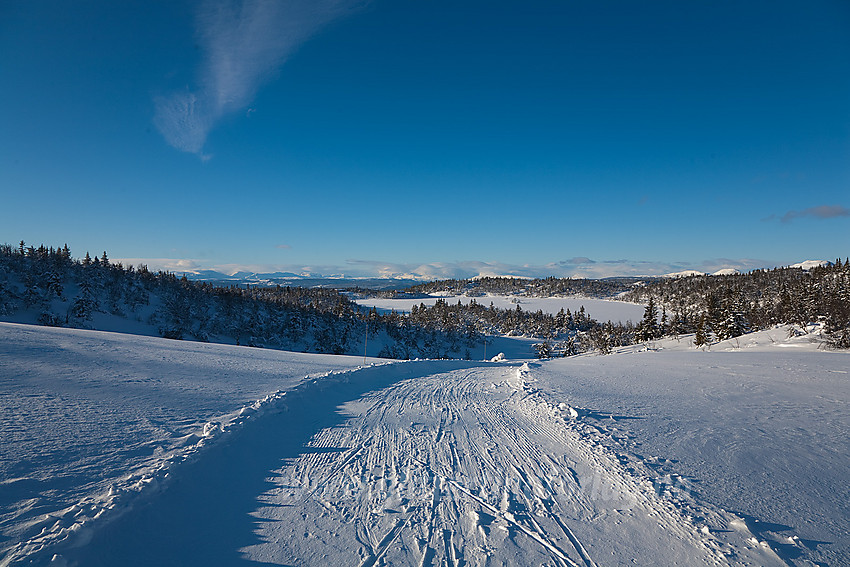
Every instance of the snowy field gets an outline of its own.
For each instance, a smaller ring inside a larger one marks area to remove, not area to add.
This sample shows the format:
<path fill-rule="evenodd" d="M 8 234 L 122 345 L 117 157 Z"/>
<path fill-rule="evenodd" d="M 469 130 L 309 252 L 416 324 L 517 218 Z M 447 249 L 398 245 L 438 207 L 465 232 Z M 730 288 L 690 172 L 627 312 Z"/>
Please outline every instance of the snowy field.
<path fill-rule="evenodd" d="M 363 358 L 302 354 L 111 333 L 0 323 L 0 433 L 0 532 L 3 538 L 0 550 L 35 537 L 34 549 L 44 541 L 65 538 L 98 514 L 161 479 L 170 463 L 185 459 L 221 430 L 206 423 L 228 424 L 240 418 L 240 410 L 267 395 L 296 386 L 308 375 L 353 368 L 363 363 Z"/>
<path fill-rule="evenodd" d="M 540 362 L 415 361 L 361 366 L 362 358 L 302 354 L 87 331 L 0 324 L 0 374 L 3 409 L 0 481 L 4 565 L 547 565 L 850 565 L 848 510 L 850 354 L 818 351 L 806 336 L 789 340 L 784 329 L 757 333 L 698 352 L 686 340 L 658 342 L 653 349 L 627 348 L 612 356 L 584 356 Z"/>
<path fill-rule="evenodd" d="M 539 387 L 554 404 L 561 399 L 578 408 L 578 414 L 604 436 L 612 439 L 631 467 L 651 469 L 655 482 L 686 502 L 707 502 L 738 514 L 758 540 L 768 542 L 789 564 L 850 565 L 850 365 L 850 353 L 818 350 L 807 335 L 789 340 L 785 328 L 755 333 L 713 345 L 710 352 L 695 351 L 686 339 L 658 341 L 658 351 L 632 352 L 639 348 L 625 348 L 616 356 L 583 356 L 531 365 Z"/>
<path fill-rule="evenodd" d="M 425 305 L 432 306 L 441 298 L 452 304 L 460 303 L 465 304 L 472 300 L 488 308 L 491 302 L 496 308 L 514 309 L 518 306 L 525 311 L 535 312 L 541 309 L 544 313 L 557 314 L 561 309 L 577 312 L 583 306 L 590 317 L 600 322 L 613 322 L 640 321 L 644 314 L 645 306 L 626 302 L 590 298 L 572 297 L 532 297 L 497 295 L 489 294 L 478 297 L 459 296 L 443 294 L 434 294 L 426 298 L 418 299 L 395 299 L 377 298 L 355 299 L 357 304 L 367 307 L 374 307 L 385 312 L 392 310 L 399 312 L 409 312 L 413 306 Z"/>

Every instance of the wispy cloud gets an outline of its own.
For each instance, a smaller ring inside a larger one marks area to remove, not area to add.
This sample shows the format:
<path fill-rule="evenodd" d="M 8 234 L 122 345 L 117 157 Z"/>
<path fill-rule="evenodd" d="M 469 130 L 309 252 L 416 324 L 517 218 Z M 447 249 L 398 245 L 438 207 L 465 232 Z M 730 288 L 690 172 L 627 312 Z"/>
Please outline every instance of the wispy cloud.
<path fill-rule="evenodd" d="M 354 10 L 361 2 L 353 0 L 208 0 L 202 4 L 197 17 L 197 36 L 203 55 L 197 88 L 156 98 L 154 123 L 168 143 L 177 149 L 204 157 L 203 149 L 209 132 L 221 118 L 248 106 L 259 88 L 303 42 L 324 25 Z"/>
<path fill-rule="evenodd" d="M 796 219 L 807 217 L 818 219 L 826 219 L 850 216 L 850 209 L 839 205 L 822 205 L 798 211 L 792 210 L 785 213 L 780 220 L 783 223 L 789 223 Z"/>
<path fill-rule="evenodd" d="M 276 245 L 277 250 L 278 249 L 286 250 L 291 249 L 291 246 L 286 244 L 280 244 Z"/>
<path fill-rule="evenodd" d="M 558 263 L 566 265 L 568 264 L 575 265 L 588 264 L 592 264 L 597 262 L 589 258 L 585 257 L 575 257 Z"/>
<path fill-rule="evenodd" d="M 778 220 L 783 223 L 789 223 L 796 219 L 803 218 L 826 219 L 850 216 L 850 209 L 839 205 L 822 205 L 798 211 L 794 210 L 790 210 L 780 217 L 776 214 L 772 214 L 762 219 L 762 221 L 767 222 Z"/>

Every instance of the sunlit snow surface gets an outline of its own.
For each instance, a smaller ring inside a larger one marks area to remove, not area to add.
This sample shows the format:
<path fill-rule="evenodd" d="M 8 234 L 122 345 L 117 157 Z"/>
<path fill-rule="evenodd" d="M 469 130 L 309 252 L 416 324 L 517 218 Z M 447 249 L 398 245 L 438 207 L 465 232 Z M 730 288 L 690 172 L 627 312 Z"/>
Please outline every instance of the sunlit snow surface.
<path fill-rule="evenodd" d="M 757 537 L 770 543 L 786 561 L 809 559 L 823 565 L 850 565 L 850 353 L 819 350 L 808 335 L 790 339 L 785 328 L 751 334 L 712 346 L 709 352 L 694 350 L 689 339 L 658 341 L 655 350 L 624 348 L 622 354 L 611 356 L 586 356 L 556 360 L 533 366 L 538 387 L 554 400 L 565 400 L 578 409 L 579 415 L 627 448 L 628 458 L 649 466 L 662 484 L 684 498 L 705 501 L 738 513 Z"/>
<path fill-rule="evenodd" d="M 300 354 L 87 331 L 0 324 L 0 375 L 3 408 L 0 483 L 4 555 L 23 564 L 82 565 L 442 565 L 718 565 L 849 565 L 847 472 L 850 468 L 848 354 L 819 351 L 807 336 L 788 340 L 785 329 L 757 333 L 698 352 L 685 339 L 623 349 L 618 354 L 534 362 L 416 361 L 358 368 L 361 358 Z"/>

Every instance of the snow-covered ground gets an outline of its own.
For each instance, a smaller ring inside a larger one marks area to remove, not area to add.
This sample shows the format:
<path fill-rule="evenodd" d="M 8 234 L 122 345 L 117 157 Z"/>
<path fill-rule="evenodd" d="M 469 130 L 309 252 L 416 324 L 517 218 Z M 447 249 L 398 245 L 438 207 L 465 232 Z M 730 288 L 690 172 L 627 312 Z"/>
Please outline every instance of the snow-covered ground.
<path fill-rule="evenodd" d="M 850 354 L 818 351 L 806 336 L 788 340 L 783 329 L 761 332 L 698 352 L 686 340 L 658 342 L 653 349 L 630 348 L 611 356 L 587 356 L 539 362 L 412 361 L 361 366 L 362 358 L 299 354 L 87 331 L 0 324 L 0 373 L 3 415 L 0 425 L 0 487 L 5 563 L 72 565 L 381 565 L 778 565 L 849 565 L 848 509 Z"/>
<path fill-rule="evenodd" d="M 519 367 L 503 365 L 475 368 L 468 365 L 423 363 L 416 365 L 427 374 L 412 377 L 344 404 L 334 424 L 321 424 L 307 446 L 275 466 L 249 496 L 254 507 L 248 519 L 229 506 L 222 511 L 206 510 L 200 525 L 197 510 L 210 495 L 210 489 L 240 481 L 227 470 L 226 463 L 246 458 L 235 446 L 219 454 L 209 463 L 199 486 L 187 486 L 157 508 L 113 524 L 79 557 L 85 565 L 153 565 L 182 552 L 179 548 L 163 549 L 174 530 L 183 532 L 180 539 L 214 540 L 214 546 L 203 543 L 203 558 L 227 557 L 264 565 L 535 565 L 650 564 L 661 555 L 667 564 L 714 565 L 721 548 L 648 484 L 629 476 L 614 455 L 584 441 L 581 434 L 541 399 L 528 395 Z M 211 539 L 203 535 L 224 525 L 231 526 Z M 192 525 L 188 539 L 182 526 Z"/>
<path fill-rule="evenodd" d="M 0 551 L 33 538 L 37 539 L 26 551 L 36 549 L 43 543 L 67 538 L 105 510 L 117 507 L 135 493 L 161 481 L 172 463 L 184 460 L 222 430 L 206 423 L 232 424 L 255 410 L 249 406 L 267 395 L 292 388 L 309 376 L 361 366 L 364 358 L 303 354 L 103 332 L 0 323 L 0 496 Z"/>
<path fill-rule="evenodd" d="M 822 351 L 809 335 L 789 339 L 787 327 L 751 334 L 711 346 L 711 351 L 694 350 L 688 338 L 660 341 L 653 346 L 659 350 L 627 348 L 618 356 L 584 356 L 531 364 L 537 387 L 554 403 L 565 401 L 577 408 L 579 415 L 603 436 L 616 440 L 614 445 L 635 468 L 649 469 L 658 482 L 686 501 L 705 502 L 738 514 L 757 538 L 768 543 L 788 562 L 816 561 L 818 565 L 850 565 L 850 353 Z"/>
<path fill-rule="evenodd" d="M 385 311 L 410 312 L 412 307 L 422 304 L 432 306 L 441 298 L 452 304 L 461 303 L 466 304 L 473 300 L 487 308 L 491 302 L 496 308 L 514 309 L 518 306 L 525 311 L 535 312 L 541 310 L 545 313 L 556 314 L 562 309 L 577 313 L 583 306 L 589 316 L 601 322 L 610 321 L 614 322 L 639 321 L 643 317 L 645 306 L 632 303 L 610 300 L 576 297 L 534 297 L 488 294 L 478 297 L 471 297 L 464 295 L 433 294 L 428 297 L 418 299 L 367 298 L 354 300 L 360 305 Z"/>

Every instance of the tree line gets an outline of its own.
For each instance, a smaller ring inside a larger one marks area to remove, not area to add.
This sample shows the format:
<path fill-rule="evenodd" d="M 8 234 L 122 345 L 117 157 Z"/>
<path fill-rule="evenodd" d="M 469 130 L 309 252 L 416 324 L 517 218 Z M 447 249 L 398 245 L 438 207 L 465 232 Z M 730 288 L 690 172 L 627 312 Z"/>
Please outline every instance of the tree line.
<path fill-rule="evenodd" d="M 838 261 L 807 270 L 786 267 L 769 270 L 755 270 L 745 274 L 700 276 L 660 279 L 635 287 L 620 297 L 624 300 L 661 306 L 660 333 L 672 335 L 695 333 L 694 344 L 699 346 L 782 324 L 791 324 L 803 329 L 812 324 L 819 324 L 827 344 L 839 348 L 850 348 L 850 260 Z"/>
<path fill-rule="evenodd" d="M 419 284 L 400 290 L 389 290 L 375 291 L 374 294 L 382 297 L 399 298 L 414 298 L 436 293 L 449 293 L 455 295 L 464 295 L 472 297 L 479 297 L 489 293 L 497 295 L 510 295 L 515 294 L 535 297 L 568 296 L 578 295 L 597 298 L 607 298 L 629 290 L 631 282 L 638 281 L 634 278 L 614 278 L 602 280 L 547 277 L 542 278 L 488 277 L 481 277 L 473 279 L 447 279 Z"/>
<path fill-rule="evenodd" d="M 540 338 L 534 349 L 539 357 L 566 356 L 592 351 L 609 354 L 614 348 L 693 332 L 696 346 L 789 322 L 801 327 L 819 322 L 829 345 L 850 349 L 850 262 L 846 261 L 807 271 L 790 267 L 728 276 L 700 276 L 642 281 L 606 280 L 487 278 L 433 282 L 393 292 L 396 297 L 421 297 L 428 293 L 450 291 L 474 296 L 466 304 L 439 299 L 432 307 L 421 303 L 408 313 L 384 313 L 359 307 L 347 294 L 334 289 L 273 286 L 216 286 L 207 282 L 190 281 L 167 271 L 150 271 L 144 264 L 136 267 L 110 261 L 106 254 L 73 259 L 68 246 L 35 248 L 22 242 L 16 246 L 0 244 L 0 317 L 27 310 L 43 325 L 94 328 L 97 317 L 114 316 L 151 326 L 161 337 L 217 342 L 318 353 L 362 354 L 365 341 L 376 347 L 378 356 L 397 358 L 466 358 L 491 335 Z M 634 323 L 597 322 L 582 309 L 553 314 L 516 308 L 502 309 L 477 301 L 485 292 L 545 296 L 583 294 L 607 297 L 615 293 L 622 299 L 647 305 L 643 319 Z M 366 289 L 359 293 L 379 294 Z"/>
<path fill-rule="evenodd" d="M 68 247 L 28 246 L 22 241 L 18 246 L 0 245 L 0 317 L 23 310 L 35 314 L 37 322 L 45 325 L 95 329 L 97 318 L 106 314 L 151 326 L 159 335 L 165 338 L 237 343 L 241 345 L 333 354 L 362 354 L 364 341 L 379 346 L 377 356 L 396 358 L 467 358 L 492 335 L 523 336 L 558 342 L 556 348 L 569 355 L 597 348 L 599 344 L 625 344 L 633 334 L 632 326 L 596 323 L 582 308 L 573 313 L 565 309 L 554 315 L 537 311 L 498 308 L 475 301 L 453 304 L 441 299 L 431 306 L 420 304 L 407 313 L 381 313 L 359 307 L 347 294 L 334 289 L 273 286 L 217 286 L 208 282 L 192 281 L 167 271 L 151 271 L 145 265 L 127 266 L 109 260 L 107 253 L 74 259 Z M 549 279 L 551 289 L 564 290 L 572 284 Z M 493 291 L 501 287 L 496 277 L 485 280 Z"/>
<path fill-rule="evenodd" d="M 69 247 L 28 246 L 23 241 L 17 246 L 0 244 L 0 317 L 26 312 L 43 325 L 79 328 L 97 328 L 99 318 L 116 317 L 147 326 L 165 338 L 234 343 L 242 345 L 308 352 L 362 355 L 367 331 L 370 343 L 382 345 L 381 356 L 436 358 L 459 356 L 481 338 L 477 335 L 464 342 L 447 330 L 418 328 L 399 318 L 363 309 L 336 290 L 321 288 L 238 286 L 221 287 L 205 282 L 196 282 L 167 271 L 151 271 L 144 265 L 133 267 L 110 261 L 106 253 L 93 257 L 88 253 L 81 259 L 72 258 Z"/>

